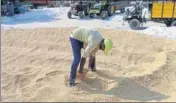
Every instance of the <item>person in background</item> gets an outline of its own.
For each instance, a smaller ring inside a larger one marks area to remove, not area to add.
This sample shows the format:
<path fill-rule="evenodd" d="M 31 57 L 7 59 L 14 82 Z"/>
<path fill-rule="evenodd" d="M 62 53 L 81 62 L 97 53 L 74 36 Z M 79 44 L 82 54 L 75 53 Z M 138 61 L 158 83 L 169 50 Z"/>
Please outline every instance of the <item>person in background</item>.
<path fill-rule="evenodd" d="M 7 7 L 7 15 L 9 16 L 13 16 L 14 14 L 14 7 L 13 3 L 12 3 L 8 1 L 6 5 Z"/>
<path fill-rule="evenodd" d="M 2 17 L 3 15 L 4 17 L 7 13 L 7 7 L 4 3 L 1 7 L 2 12 L 1 10 Z"/>

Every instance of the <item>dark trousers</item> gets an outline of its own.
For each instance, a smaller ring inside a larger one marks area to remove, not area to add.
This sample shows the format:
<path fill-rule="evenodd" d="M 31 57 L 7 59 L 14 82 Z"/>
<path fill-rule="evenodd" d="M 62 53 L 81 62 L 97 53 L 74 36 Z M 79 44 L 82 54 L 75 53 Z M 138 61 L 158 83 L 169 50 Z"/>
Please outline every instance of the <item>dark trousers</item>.
<path fill-rule="evenodd" d="M 70 42 L 72 47 L 73 57 L 73 61 L 72 62 L 70 75 L 69 84 L 71 84 L 75 83 L 77 69 L 81 59 L 81 50 L 83 47 L 83 42 L 80 41 L 70 37 Z M 91 64 L 89 60 L 89 68 L 94 68 L 95 66 L 95 58 Z"/>
<path fill-rule="evenodd" d="M 70 37 L 70 40 L 72 48 L 73 55 L 73 59 L 71 67 L 70 77 L 69 84 L 75 83 L 77 69 L 81 59 L 81 50 L 83 47 L 83 42 L 80 41 Z"/>

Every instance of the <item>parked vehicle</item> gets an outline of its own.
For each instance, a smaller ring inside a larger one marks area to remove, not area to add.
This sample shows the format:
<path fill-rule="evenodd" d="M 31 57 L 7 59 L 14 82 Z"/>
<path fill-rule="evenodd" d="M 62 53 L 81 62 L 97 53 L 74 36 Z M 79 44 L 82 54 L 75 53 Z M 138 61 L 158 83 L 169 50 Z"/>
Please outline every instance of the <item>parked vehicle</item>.
<path fill-rule="evenodd" d="M 79 1 L 81 2 L 76 2 L 73 4 L 71 4 L 71 6 L 67 14 L 68 18 L 72 19 L 71 18 L 73 14 L 75 16 L 80 16 L 78 17 L 83 18 L 84 15 L 88 15 L 88 3 L 86 2 Z"/>
<path fill-rule="evenodd" d="M 112 6 L 113 5 L 115 10 L 120 10 L 121 13 L 124 13 L 125 11 L 125 7 L 128 7 L 130 4 L 130 0 L 119 0 L 121 1 L 116 0 L 118 1 L 114 0 L 116 1 L 112 2 Z"/>
<path fill-rule="evenodd" d="M 126 8 L 123 19 L 124 21 L 128 21 L 130 28 L 135 29 L 136 29 L 140 28 L 143 24 L 144 23 L 146 22 L 146 11 L 147 9 L 144 5 L 142 1 L 138 1 L 140 2 L 136 2 L 136 4 L 132 7 L 130 7 Z"/>
<path fill-rule="evenodd" d="M 129 25 L 132 29 L 138 29 L 143 26 L 143 23 L 147 22 L 149 20 L 151 20 L 157 22 L 162 22 L 166 24 L 166 26 L 176 26 L 176 1 L 174 0 L 163 0 L 161 1 L 152 1 L 152 3 L 151 14 L 147 14 L 147 7 L 145 6 L 143 1 L 137 2 L 136 1 L 136 5 L 131 8 L 127 8 L 127 10 L 125 12 L 123 19 L 124 21 L 128 21 Z M 149 19 L 147 20 L 146 15 L 150 15 L 152 16 L 147 18 Z"/>
<path fill-rule="evenodd" d="M 102 0 L 104 1 L 99 1 L 91 6 L 89 10 L 90 19 L 91 18 L 93 18 L 95 14 L 99 16 L 101 16 L 102 19 L 104 19 L 109 16 L 112 16 L 115 12 L 116 10 L 120 10 L 122 14 L 123 12 L 124 14 L 125 8 L 126 7 L 130 5 L 130 4 L 129 0 L 122 0 L 124 1 L 120 0 L 121 1 L 115 0 Z"/>
<path fill-rule="evenodd" d="M 95 14 L 99 16 L 101 16 L 102 19 L 104 19 L 108 16 L 112 16 L 113 15 L 115 11 L 114 6 L 112 6 L 112 4 L 110 2 L 106 1 L 102 1 L 100 2 L 95 4 L 91 6 L 89 10 L 89 14 L 90 18 L 93 18 Z"/>
<path fill-rule="evenodd" d="M 32 3 L 35 9 L 39 8 L 37 7 L 40 6 L 51 6 L 51 7 L 55 5 L 56 4 L 56 0 L 31 0 Z"/>
<path fill-rule="evenodd" d="M 167 25 L 166 26 L 170 27 L 168 26 L 176 26 L 176 0 L 162 0 L 164 1 L 157 2 L 153 2 L 152 6 L 151 19 L 154 21 L 158 21 L 163 22 Z"/>

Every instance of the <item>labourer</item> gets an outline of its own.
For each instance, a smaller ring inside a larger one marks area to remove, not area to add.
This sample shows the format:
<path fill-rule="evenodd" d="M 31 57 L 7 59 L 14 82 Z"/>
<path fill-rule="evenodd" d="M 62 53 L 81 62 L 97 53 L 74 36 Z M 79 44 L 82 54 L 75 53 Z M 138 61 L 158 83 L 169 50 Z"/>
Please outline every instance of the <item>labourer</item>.
<path fill-rule="evenodd" d="M 96 71 L 95 58 L 96 60 L 95 56 L 96 52 L 100 49 L 100 50 L 104 51 L 104 54 L 107 55 L 109 51 L 112 47 L 112 41 L 110 39 L 106 39 L 102 37 L 102 36 L 96 29 L 86 28 L 78 28 L 71 32 L 70 39 L 71 44 L 73 53 L 73 62 L 72 62 L 70 75 L 69 82 L 69 86 L 71 87 L 75 85 L 76 84 L 75 82 L 77 70 L 79 64 L 80 64 L 79 71 L 80 76 L 80 80 L 82 80 L 84 79 L 84 75 L 83 71 L 86 60 L 86 58 L 90 57 L 89 58 L 89 67 L 93 73 L 94 72 Z M 84 50 L 81 58 L 81 49 L 84 48 Z"/>

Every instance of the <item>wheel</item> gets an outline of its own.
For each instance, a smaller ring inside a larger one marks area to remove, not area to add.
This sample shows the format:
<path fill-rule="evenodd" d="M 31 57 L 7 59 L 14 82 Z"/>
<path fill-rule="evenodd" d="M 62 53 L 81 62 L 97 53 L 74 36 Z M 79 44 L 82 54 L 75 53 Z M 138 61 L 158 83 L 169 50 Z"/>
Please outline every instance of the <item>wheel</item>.
<path fill-rule="evenodd" d="M 39 5 L 35 4 L 33 5 L 36 10 L 38 7 L 38 6 Z"/>
<path fill-rule="evenodd" d="M 102 11 L 101 14 L 100 14 L 102 19 L 105 19 L 107 16 L 107 11 Z"/>
<path fill-rule="evenodd" d="M 108 6 L 108 11 L 107 9 L 108 15 L 108 16 L 112 16 L 114 12 L 114 7 L 112 6 Z"/>
<path fill-rule="evenodd" d="M 170 23 L 165 23 L 167 27 L 170 27 Z"/>
<path fill-rule="evenodd" d="M 20 10 L 17 8 L 15 8 L 14 11 L 17 15 L 18 14 L 20 13 Z"/>
<path fill-rule="evenodd" d="M 91 17 L 89 18 L 94 18 L 94 14 L 91 13 L 89 16 Z"/>
<path fill-rule="evenodd" d="M 80 12 L 79 13 L 79 18 L 81 18 L 82 20 L 83 16 L 83 11 L 82 11 Z"/>
<path fill-rule="evenodd" d="M 71 18 L 71 14 L 72 16 L 71 12 L 68 12 L 67 15 L 70 20 Z"/>
<path fill-rule="evenodd" d="M 171 22 L 170 21 L 166 21 L 164 22 L 168 28 L 169 27 L 171 26 Z"/>
<path fill-rule="evenodd" d="M 121 9 L 120 12 L 123 13 L 126 11 L 123 9 Z"/>
<path fill-rule="evenodd" d="M 140 28 L 140 21 L 137 19 L 133 19 L 129 21 L 129 24 L 130 28 L 135 30 Z"/>
<path fill-rule="evenodd" d="M 171 24 L 171 26 L 176 26 L 176 20 L 174 20 Z"/>
<path fill-rule="evenodd" d="M 100 13 L 98 13 L 97 16 L 100 16 Z"/>

